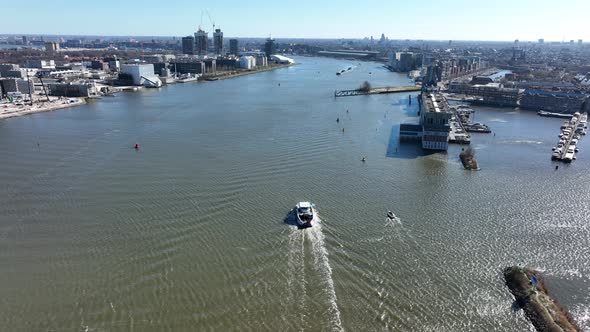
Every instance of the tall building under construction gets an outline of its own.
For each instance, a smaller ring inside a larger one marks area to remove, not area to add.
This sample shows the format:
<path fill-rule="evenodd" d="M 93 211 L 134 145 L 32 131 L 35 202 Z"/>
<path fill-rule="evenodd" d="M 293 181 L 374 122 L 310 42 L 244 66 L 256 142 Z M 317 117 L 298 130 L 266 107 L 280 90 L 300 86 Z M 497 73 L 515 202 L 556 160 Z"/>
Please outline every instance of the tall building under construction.
<path fill-rule="evenodd" d="M 223 32 L 219 29 L 215 29 L 215 31 L 213 34 L 213 38 L 214 54 L 217 55 L 223 55 Z"/>
<path fill-rule="evenodd" d="M 198 31 L 194 34 L 195 36 L 195 53 L 198 55 L 206 55 L 208 51 L 208 33 L 199 27 Z"/>

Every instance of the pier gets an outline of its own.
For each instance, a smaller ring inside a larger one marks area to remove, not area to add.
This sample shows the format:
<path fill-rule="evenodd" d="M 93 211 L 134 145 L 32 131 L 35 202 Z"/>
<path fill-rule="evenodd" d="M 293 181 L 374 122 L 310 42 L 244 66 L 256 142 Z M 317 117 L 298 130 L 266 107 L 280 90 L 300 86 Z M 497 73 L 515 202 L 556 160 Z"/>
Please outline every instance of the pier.
<path fill-rule="evenodd" d="M 411 85 L 407 86 L 400 86 L 388 87 L 372 88 L 367 90 L 359 89 L 334 91 L 334 97 L 341 97 L 350 96 L 365 95 L 378 94 L 397 93 L 404 92 L 421 91 L 422 86 L 417 85 Z"/>
<path fill-rule="evenodd" d="M 464 144 L 470 144 L 470 136 L 465 128 L 461 117 L 458 113 L 457 109 L 451 106 L 449 109 L 451 113 L 451 118 L 449 122 L 450 125 L 449 140 L 450 143 Z"/>
<path fill-rule="evenodd" d="M 580 114 L 577 111 L 570 120 L 566 120 L 561 127 L 561 132 L 559 136 L 560 139 L 557 146 L 553 148 L 552 157 L 553 160 L 557 160 L 565 162 L 570 162 L 576 159 L 575 154 L 578 151 L 577 144 L 582 135 L 585 135 L 587 130 L 587 113 Z"/>

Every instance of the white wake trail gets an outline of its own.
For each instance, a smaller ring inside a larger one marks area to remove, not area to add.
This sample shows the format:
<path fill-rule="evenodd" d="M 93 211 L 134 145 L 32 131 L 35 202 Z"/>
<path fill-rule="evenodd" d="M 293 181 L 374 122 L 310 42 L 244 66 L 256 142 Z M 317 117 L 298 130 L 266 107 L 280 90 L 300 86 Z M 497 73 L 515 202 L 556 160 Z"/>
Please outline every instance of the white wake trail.
<path fill-rule="evenodd" d="M 314 264 L 317 268 L 321 275 L 322 280 L 325 284 L 325 287 L 330 305 L 329 311 L 332 318 L 333 329 L 336 331 L 343 331 L 340 315 L 340 312 L 337 305 L 337 299 L 332 274 L 332 269 L 329 263 L 328 254 L 325 244 L 324 236 L 322 230 L 321 220 L 318 216 L 316 223 L 310 228 L 306 230 L 312 243 L 312 251 L 314 260 Z"/>

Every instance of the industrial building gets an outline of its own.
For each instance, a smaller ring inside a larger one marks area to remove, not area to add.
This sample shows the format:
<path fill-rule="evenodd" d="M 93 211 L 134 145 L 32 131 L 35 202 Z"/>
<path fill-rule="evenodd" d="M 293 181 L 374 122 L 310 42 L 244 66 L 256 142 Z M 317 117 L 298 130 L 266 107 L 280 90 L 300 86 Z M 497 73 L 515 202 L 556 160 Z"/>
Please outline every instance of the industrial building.
<path fill-rule="evenodd" d="M 223 32 L 219 29 L 215 29 L 213 36 L 214 54 L 217 55 L 223 55 Z"/>
<path fill-rule="evenodd" d="M 182 38 L 182 50 L 183 54 L 192 55 L 194 55 L 196 46 L 195 43 L 195 38 L 191 36 L 187 36 Z"/>
<path fill-rule="evenodd" d="M 155 76 L 153 64 L 148 64 L 140 63 L 142 64 L 133 63 L 131 64 L 123 64 L 121 67 L 121 74 L 127 75 L 132 81 L 132 85 L 139 85 L 149 87 L 161 87 L 162 83 L 156 74 Z"/>

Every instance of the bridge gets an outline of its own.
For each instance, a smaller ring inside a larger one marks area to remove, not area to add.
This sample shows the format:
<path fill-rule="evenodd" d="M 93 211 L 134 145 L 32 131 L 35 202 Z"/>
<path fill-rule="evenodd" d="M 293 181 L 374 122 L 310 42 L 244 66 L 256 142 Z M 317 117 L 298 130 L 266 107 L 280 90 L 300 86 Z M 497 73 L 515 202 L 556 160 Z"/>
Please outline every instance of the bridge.
<path fill-rule="evenodd" d="M 334 94 L 335 97 L 353 96 L 362 95 L 378 94 L 395 93 L 406 92 L 421 91 L 422 87 L 419 85 L 410 85 L 408 86 L 402 86 L 386 87 L 374 88 L 366 90 L 359 89 L 351 90 L 347 90 L 335 91 Z"/>

